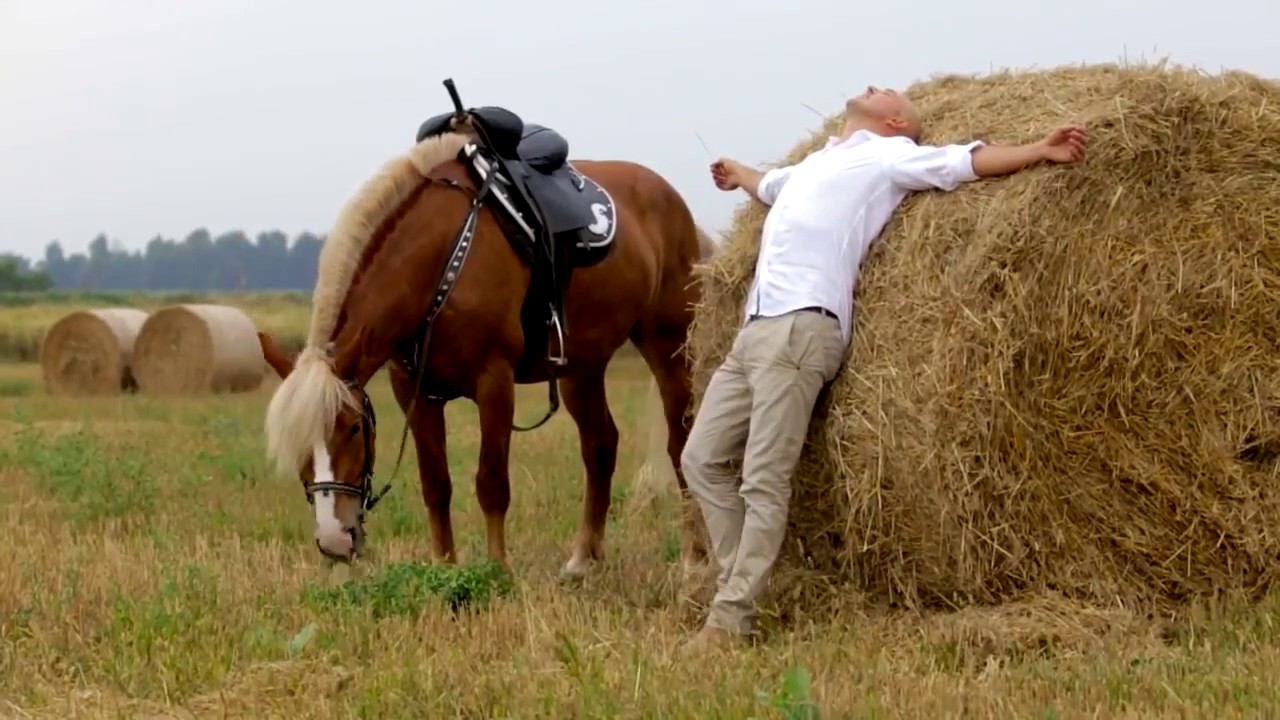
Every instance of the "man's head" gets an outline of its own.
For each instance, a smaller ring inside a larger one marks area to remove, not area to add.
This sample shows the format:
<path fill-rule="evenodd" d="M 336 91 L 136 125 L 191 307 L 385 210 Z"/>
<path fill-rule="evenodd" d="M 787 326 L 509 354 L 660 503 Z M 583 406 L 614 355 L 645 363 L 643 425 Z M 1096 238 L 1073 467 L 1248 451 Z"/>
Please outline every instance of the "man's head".
<path fill-rule="evenodd" d="M 920 118 L 914 106 L 906 96 L 894 90 L 869 86 L 865 92 L 848 100 L 845 109 L 845 131 L 847 135 L 860 128 L 883 136 L 905 136 L 919 143 L 922 130 Z"/>

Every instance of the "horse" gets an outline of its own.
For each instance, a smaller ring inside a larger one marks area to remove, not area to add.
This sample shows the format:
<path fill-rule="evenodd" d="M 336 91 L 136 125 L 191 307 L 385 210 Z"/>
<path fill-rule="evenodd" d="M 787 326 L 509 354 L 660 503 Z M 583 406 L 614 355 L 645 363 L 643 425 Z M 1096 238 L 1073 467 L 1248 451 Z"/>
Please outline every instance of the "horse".
<path fill-rule="evenodd" d="M 667 428 L 667 453 L 682 496 L 681 555 L 686 571 L 709 560 L 704 524 L 692 506 L 680 466 L 692 389 L 683 346 L 701 289 L 693 268 L 715 251 L 715 243 L 695 222 L 687 203 L 669 182 L 646 165 L 624 160 L 568 160 L 568 140 L 503 108 L 487 107 L 430 118 L 407 153 L 389 159 L 342 207 L 320 254 L 306 345 L 290 360 L 267 333 L 258 334 L 265 360 L 281 379 L 266 410 L 266 450 L 278 473 L 298 478 L 314 511 L 314 545 L 331 562 L 350 563 L 364 552 L 366 517 L 389 487 L 373 492 L 375 419 L 366 384 L 384 365 L 416 450 L 421 493 L 427 511 L 433 560 L 457 563 L 451 516 L 452 483 L 446 456 L 445 404 L 467 398 L 478 406 L 481 437 L 474 490 L 486 521 L 487 556 L 510 573 L 505 517 L 510 505 L 509 448 L 513 425 L 515 385 L 548 382 L 552 415 L 561 398 L 578 431 L 585 481 L 580 522 L 560 578 L 581 579 L 604 554 L 604 539 L 620 435 L 606 398 L 605 367 L 625 342 L 634 343 L 659 389 Z"/>

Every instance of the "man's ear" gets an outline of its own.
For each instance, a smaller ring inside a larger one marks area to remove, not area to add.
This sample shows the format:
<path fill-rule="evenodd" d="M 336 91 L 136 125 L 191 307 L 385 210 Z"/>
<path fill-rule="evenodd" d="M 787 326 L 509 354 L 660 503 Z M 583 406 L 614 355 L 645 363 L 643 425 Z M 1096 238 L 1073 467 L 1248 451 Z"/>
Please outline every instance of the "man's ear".
<path fill-rule="evenodd" d="M 265 360 L 275 371 L 282 380 L 293 370 L 293 363 L 280 349 L 269 335 L 259 331 L 257 334 Z"/>

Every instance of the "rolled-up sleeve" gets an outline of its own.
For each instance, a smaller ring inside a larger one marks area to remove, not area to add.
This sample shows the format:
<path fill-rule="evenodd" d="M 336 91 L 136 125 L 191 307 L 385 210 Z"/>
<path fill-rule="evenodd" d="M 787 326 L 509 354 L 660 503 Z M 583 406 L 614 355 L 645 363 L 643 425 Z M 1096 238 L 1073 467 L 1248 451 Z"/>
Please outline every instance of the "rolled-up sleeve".
<path fill-rule="evenodd" d="M 891 153 L 886 160 L 886 165 L 893 182 L 908 190 L 938 189 L 951 192 L 962 184 L 979 178 L 973 168 L 972 153 L 986 144 L 981 141 L 974 141 L 966 144 L 955 144 L 940 146 L 919 146 L 912 143 Z"/>
<path fill-rule="evenodd" d="M 759 200 L 767 205 L 772 206 L 791 174 L 794 166 L 785 166 L 772 169 L 766 172 L 761 179 L 757 187 L 757 196 Z"/>

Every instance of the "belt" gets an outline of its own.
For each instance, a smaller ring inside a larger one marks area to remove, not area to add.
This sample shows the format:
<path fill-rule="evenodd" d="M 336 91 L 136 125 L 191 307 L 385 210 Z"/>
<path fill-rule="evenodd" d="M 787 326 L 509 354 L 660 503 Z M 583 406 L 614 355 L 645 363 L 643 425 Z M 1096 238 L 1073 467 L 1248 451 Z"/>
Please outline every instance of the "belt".
<path fill-rule="evenodd" d="M 807 306 L 789 312 L 810 312 L 820 314 L 837 321 L 839 320 L 836 314 L 820 306 Z M 769 316 L 754 314 L 747 317 L 747 323 Z"/>

